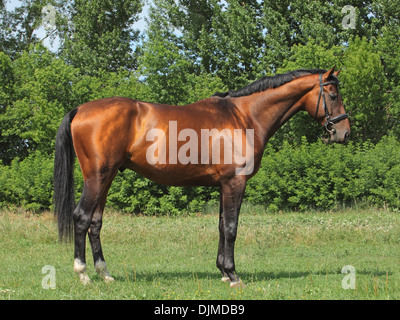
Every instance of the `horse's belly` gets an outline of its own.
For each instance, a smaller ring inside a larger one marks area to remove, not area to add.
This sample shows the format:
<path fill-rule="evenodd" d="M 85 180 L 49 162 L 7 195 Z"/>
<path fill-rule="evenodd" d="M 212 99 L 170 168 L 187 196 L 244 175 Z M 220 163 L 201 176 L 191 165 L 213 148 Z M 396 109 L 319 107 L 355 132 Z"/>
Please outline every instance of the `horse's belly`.
<path fill-rule="evenodd" d="M 179 164 L 150 164 L 146 162 L 140 163 L 129 160 L 123 165 L 122 169 L 128 168 L 157 183 L 165 185 L 178 186 L 218 186 L 220 182 L 220 176 L 213 166 L 198 164 L 189 164 L 185 165 Z"/>

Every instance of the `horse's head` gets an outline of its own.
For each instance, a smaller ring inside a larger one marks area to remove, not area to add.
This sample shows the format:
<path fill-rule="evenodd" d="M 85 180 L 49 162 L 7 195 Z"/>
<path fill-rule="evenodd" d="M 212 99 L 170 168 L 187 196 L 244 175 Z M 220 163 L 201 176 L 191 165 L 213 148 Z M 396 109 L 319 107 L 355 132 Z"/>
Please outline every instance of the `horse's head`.
<path fill-rule="evenodd" d="M 340 70 L 336 72 L 333 67 L 332 69 L 324 73 L 314 75 L 316 82 L 314 87 L 305 97 L 304 106 L 308 113 L 322 125 L 329 133 L 333 142 L 346 142 L 350 134 L 350 126 L 347 114 L 345 111 L 339 91 L 339 82 L 337 77 L 340 72 Z"/>

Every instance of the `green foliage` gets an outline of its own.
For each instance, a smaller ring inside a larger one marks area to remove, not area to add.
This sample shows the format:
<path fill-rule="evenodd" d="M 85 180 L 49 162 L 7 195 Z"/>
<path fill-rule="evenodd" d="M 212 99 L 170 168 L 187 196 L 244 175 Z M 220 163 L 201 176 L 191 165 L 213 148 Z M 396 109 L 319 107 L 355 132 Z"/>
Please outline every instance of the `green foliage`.
<path fill-rule="evenodd" d="M 200 212 L 206 203 L 215 203 L 218 199 L 218 191 L 213 188 L 200 187 L 192 188 L 188 188 L 170 187 L 159 185 L 143 177 L 132 171 L 127 170 L 122 173 L 118 174 L 114 180 L 107 199 L 108 205 L 123 212 L 130 212 L 148 214 L 166 214 L 171 215 L 188 214 Z"/>
<path fill-rule="evenodd" d="M 400 161 L 399 155 L 400 143 L 394 138 L 385 138 L 375 145 L 368 142 L 357 146 L 352 143 L 345 146 L 341 145 L 325 145 L 321 143 L 309 144 L 304 138 L 301 146 L 292 146 L 287 143 L 276 153 L 270 146 L 266 148 L 261 168 L 258 173 L 249 183 L 246 193 L 246 199 L 251 203 L 265 205 L 270 210 L 275 211 L 283 209 L 297 210 L 320 209 L 332 209 L 337 207 L 354 205 L 363 201 L 374 206 L 398 208 L 400 204 L 400 185 L 398 176 Z"/>
<path fill-rule="evenodd" d="M 15 157 L 10 166 L 4 166 L 0 164 L 0 206 L 7 206 L 11 205 L 20 206 L 32 211 L 36 211 L 45 209 L 49 209 L 52 203 L 53 179 L 53 166 L 54 158 L 40 152 L 36 152 L 31 154 L 22 161 Z"/>
<path fill-rule="evenodd" d="M 400 36 L 399 38 L 400 30 L 400 25 L 392 25 L 387 27 L 382 28 L 382 36 L 377 39 L 376 52 L 380 54 L 385 76 L 386 86 L 387 110 L 388 112 L 386 121 L 390 131 L 394 132 L 398 138 L 400 135 Z M 397 10 L 399 10 L 400 6 L 397 6 Z"/>
<path fill-rule="evenodd" d="M 11 92 L 13 80 L 12 63 L 10 57 L 3 52 L 0 52 L 0 89 L 0 114 L 3 110 L 4 112 L 5 107 L 9 101 L 8 100 Z"/>
<path fill-rule="evenodd" d="M 185 99 L 185 88 L 187 81 L 187 77 L 191 74 L 187 72 L 190 66 L 190 61 L 187 60 L 177 44 L 173 41 L 169 41 L 170 38 L 174 38 L 174 35 L 169 33 L 168 30 L 158 29 L 153 33 L 149 33 L 150 40 L 144 44 L 143 50 L 144 54 L 141 58 L 140 63 L 141 69 L 141 73 L 146 79 L 149 91 L 148 100 L 169 104 L 178 104 Z"/>
<path fill-rule="evenodd" d="M 74 102 L 73 106 L 77 106 L 86 102 L 98 99 L 117 96 L 126 97 L 139 100 L 146 100 L 146 89 L 139 81 L 136 73 L 122 69 L 117 72 L 108 72 L 103 70 L 99 72 L 97 76 L 89 76 L 87 75 L 79 76 L 73 84 L 72 93 L 72 98 Z"/>
<path fill-rule="evenodd" d="M 4 5 L 0 4 L 0 51 L 4 51 L 12 57 L 17 58 L 18 54 L 29 48 L 31 44 L 35 43 L 39 40 L 35 31 L 42 24 L 42 16 L 41 9 L 53 0 L 24 0 L 19 2 L 19 6 L 15 7 L 13 11 L 7 11 Z"/>
<path fill-rule="evenodd" d="M 194 102 L 209 97 L 224 87 L 220 79 L 216 76 L 206 73 L 197 74 L 191 64 L 178 44 L 170 40 L 175 38 L 175 35 L 169 32 L 168 29 L 162 29 L 156 28 L 149 31 L 148 35 L 150 39 L 143 45 L 143 55 L 139 61 L 141 68 L 141 74 L 145 77 L 146 81 L 147 91 L 146 100 L 169 104 L 185 104 Z"/>
<path fill-rule="evenodd" d="M 12 94 L 14 77 L 11 60 L 9 56 L 2 52 L 0 52 L 0 119 L 6 111 L 6 107 L 10 104 L 10 99 Z M 0 157 L 6 164 L 10 163 L 12 159 L 17 155 L 10 150 L 10 138 L 4 134 L 5 127 L 2 125 L 0 125 Z"/>
<path fill-rule="evenodd" d="M 141 74 L 145 79 L 147 90 L 146 101 L 156 101 L 160 103 L 173 104 L 184 104 L 194 102 L 210 96 L 219 90 L 223 90 L 224 87 L 220 78 L 202 71 L 202 67 L 198 65 L 189 59 L 187 50 L 183 47 L 179 38 L 169 24 L 170 23 L 165 16 L 161 7 L 157 10 L 153 9 L 150 16 L 158 23 L 151 24 L 147 33 L 148 39 L 143 45 L 142 50 L 143 53 L 139 60 Z"/>
<path fill-rule="evenodd" d="M 132 71 L 136 66 L 136 59 L 131 46 L 131 42 L 138 40 L 138 31 L 134 30 L 132 26 L 141 10 L 142 4 L 142 0 L 117 0 L 89 1 L 75 0 L 68 7 L 68 20 L 60 27 L 64 41 L 62 47 L 62 56 L 73 66 L 79 68 L 82 74 L 91 75 L 97 75 L 99 71 L 104 70 L 112 71 L 116 72 L 120 68 L 125 68 Z"/>
<path fill-rule="evenodd" d="M 352 121 L 352 134 L 356 140 L 363 140 L 367 138 L 377 142 L 388 130 L 388 125 L 387 121 L 389 112 L 388 105 L 388 79 L 385 75 L 384 67 L 382 63 L 381 56 L 376 45 L 365 38 L 356 38 L 350 42 L 346 52 L 346 56 L 343 60 L 343 67 L 344 71 L 341 77 L 342 85 L 341 92 L 343 96 L 343 101 L 350 113 Z"/>
<path fill-rule="evenodd" d="M 6 137 L 9 143 L 8 153 L 15 154 L 22 158 L 35 150 L 40 150 L 49 154 L 53 152 L 55 135 L 61 119 L 73 107 L 72 94 L 72 85 L 76 77 L 76 70 L 65 64 L 62 60 L 57 58 L 41 45 L 31 46 L 29 51 L 24 52 L 19 58 L 13 61 L 12 68 L 13 77 L 12 90 L 8 98 L 8 102 L 0 116 L 0 123 L 3 129 L 2 135 Z"/>

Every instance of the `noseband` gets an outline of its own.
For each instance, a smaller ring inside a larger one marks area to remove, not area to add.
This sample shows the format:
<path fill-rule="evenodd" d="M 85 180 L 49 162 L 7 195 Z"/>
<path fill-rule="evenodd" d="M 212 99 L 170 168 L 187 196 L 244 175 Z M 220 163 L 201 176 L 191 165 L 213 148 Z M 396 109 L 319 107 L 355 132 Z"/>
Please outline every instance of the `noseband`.
<path fill-rule="evenodd" d="M 318 111 L 321 98 L 322 97 L 323 106 L 325 113 L 326 123 L 325 121 L 324 127 L 328 132 L 333 134 L 335 133 L 335 129 L 333 128 L 333 124 L 338 122 L 344 119 L 348 118 L 348 114 L 346 113 L 336 116 L 332 118 L 330 117 L 326 104 L 323 87 L 327 85 L 333 84 L 337 84 L 337 82 L 335 81 L 331 81 L 323 83 L 322 78 L 322 74 L 319 75 L 320 90 L 317 105 L 315 116 L 315 119 L 317 119 Z"/>

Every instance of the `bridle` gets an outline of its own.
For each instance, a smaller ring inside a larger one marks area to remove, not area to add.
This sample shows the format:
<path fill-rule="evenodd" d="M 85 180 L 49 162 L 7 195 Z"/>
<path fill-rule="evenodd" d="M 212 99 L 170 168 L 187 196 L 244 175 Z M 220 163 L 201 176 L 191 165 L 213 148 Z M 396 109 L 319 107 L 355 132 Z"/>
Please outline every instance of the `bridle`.
<path fill-rule="evenodd" d="M 334 123 L 336 123 L 344 119 L 348 118 L 348 114 L 346 113 L 336 116 L 332 118 L 330 117 L 326 104 L 323 87 L 327 85 L 333 84 L 337 84 L 337 82 L 335 81 L 331 81 L 323 83 L 322 78 L 322 74 L 319 75 L 320 90 L 317 105 L 315 116 L 315 119 L 317 119 L 320 101 L 322 96 L 323 108 L 324 108 L 326 121 L 325 120 L 324 128 L 330 133 L 334 134 L 336 131 L 333 127 Z"/>

